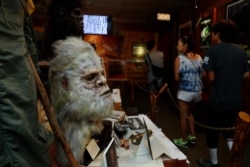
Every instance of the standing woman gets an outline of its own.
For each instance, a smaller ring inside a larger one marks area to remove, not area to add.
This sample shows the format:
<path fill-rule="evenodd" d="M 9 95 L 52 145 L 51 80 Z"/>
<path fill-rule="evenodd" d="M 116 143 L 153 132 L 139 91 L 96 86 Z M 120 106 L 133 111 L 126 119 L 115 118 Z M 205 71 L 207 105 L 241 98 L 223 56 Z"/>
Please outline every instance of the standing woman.
<path fill-rule="evenodd" d="M 188 148 L 190 144 L 195 144 L 196 140 L 194 118 L 191 110 L 194 102 L 200 102 L 202 95 L 202 86 L 203 88 L 202 79 L 202 59 L 199 54 L 194 53 L 193 50 L 194 46 L 192 40 L 189 35 L 179 38 L 177 46 L 178 55 L 175 60 L 174 71 L 175 80 L 179 83 L 179 86 L 177 95 L 178 101 L 178 105 L 180 110 L 180 114 L 181 138 L 172 140 L 176 145 L 184 148 Z"/>

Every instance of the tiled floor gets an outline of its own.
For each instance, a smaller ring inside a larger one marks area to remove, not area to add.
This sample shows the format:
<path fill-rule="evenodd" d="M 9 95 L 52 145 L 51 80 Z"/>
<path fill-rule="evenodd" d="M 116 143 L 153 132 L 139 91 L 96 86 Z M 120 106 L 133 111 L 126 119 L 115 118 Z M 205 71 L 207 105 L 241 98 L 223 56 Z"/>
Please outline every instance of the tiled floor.
<path fill-rule="evenodd" d="M 179 113 L 169 95 L 167 91 L 166 91 L 160 96 L 159 103 L 160 110 L 156 113 L 155 122 L 156 125 L 163 130 L 164 134 L 170 139 L 181 137 L 180 136 Z M 134 113 L 137 111 L 139 114 L 142 113 L 146 114 L 150 111 L 149 94 L 141 89 L 136 89 L 135 98 L 134 102 L 131 104 L 130 97 L 130 92 L 129 88 L 124 87 L 124 89 L 121 94 L 123 105 L 124 110 L 128 112 L 128 114 Z M 208 151 L 206 147 L 205 138 L 205 128 L 198 126 L 196 126 L 197 143 L 193 147 L 186 149 L 179 148 L 187 157 L 190 162 L 190 167 L 200 167 L 196 162 L 198 158 L 203 158 L 208 157 Z M 218 151 L 218 155 L 221 166 L 226 167 L 229 160 L 230 153 L 225 142 L 221 136 Z M 205 118 L 204 114 L 205 110 L 201 102 L 198 108 L 195 113 L 196 120 L 202 123 Z M 250 145 L 247 144 L 243 159 L 242 167 L 250 167 L 250 157 L 249 159 L 250 151 Z M 171 93 L 171 88 L 170 91 Z"/>

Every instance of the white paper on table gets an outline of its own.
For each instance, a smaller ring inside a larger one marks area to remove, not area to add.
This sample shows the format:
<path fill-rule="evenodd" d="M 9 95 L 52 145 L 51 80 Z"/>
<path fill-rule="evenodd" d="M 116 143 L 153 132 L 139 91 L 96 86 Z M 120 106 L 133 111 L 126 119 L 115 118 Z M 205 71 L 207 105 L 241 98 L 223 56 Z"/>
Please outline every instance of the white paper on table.
<path fill-rule="evenodd" d="M 186 155 L 183 154 L 176 145 L 174 145 L 170 139 L 157 127 L 146 115 L 140 114 L 139 117 L 142 121 L 143 118 L 147 124 L 148 128 L 149 129 L 153 131 L 153 135 L 152 133 L 153 138 L 155 138 L 153 142 L 154 142 L 153 144 L 158 145 L 159 148 L 159 144 L 162 147 L 161 150 L 156 150 L 154 146 L 152 146 L 152 142 L 151 140 L 151 144 L 152 152 L 155 152 L 155 156 L 153 154 L 153 158 L 154 157 L 157 157 L 160 152 L 167 155 L 168 156 L 172 159 L 185 160 L 187 159 Z"/>
<path fill-rule="evenodd" d="M 146 134 L 144 132 L 143 137 L 144 138 L 142 138 L 137 151 L 136 154 L 138 156 L 146 155 L 150 155 L 151 157 L 150 153 L 150 152 L 149 148 L 150 150 L 148 143 Z M 151 158 L 149 159 L 153 160 Z"/>
<path fill-rule="evenodd" d="M 161 147 L 160 149 L 155 152 L 160 152 L 160 151 L 168 156 L 173 159 L 183 160 L 187 159 L 186 155 L 185 155 L 175 146 L 170 139 L 166 137 L 163 133 L 158 131 L 159 132 L 154 132 L 154 139 L 153 144 L 156 146 L 152 147 L 153 148 L 156 150 L 157 149 L 153 147 Z"/>
<path fill-rule="evenodd" d="M 118 160 L 119 167 L 164 167 L 163 160 L 160 158 L 155 159 L 157 160 L 152 160 L 151 155 L 147 154 L 149 155 L 136 156 L 132 156 L 130 155 L 134 153 L 132 152 L 129 153 L 130 156 L 126 158 L 123 157 L 122 159 Z M 103 157 L 102 153 L 100 154 L 99 154 L 95 160 L 89 164 L 89 167 L 104 167 L 101 165 L 104 165 Z M 126 151 L 128 150 L 124 150 L 122 151 Z"/>
<path fill-rule="evenodd" d="M 164 165 L 161 158 L 154 160 L 152 160 L 151 155 L 147 154 L 149 155 L 138 156 L 134 156 L 134 158 L 127 161 L 119 161 L 119 167 L 143 167 L 141 166 L 146 167 L 164 167 Z"/>
<path fill-rule="evenodd" d="M 100 150 L 100 149 L 95 140 L 93 138 L 86 147 L 86 149 L 91 157 L 93 161 L 95 159 Z"/>

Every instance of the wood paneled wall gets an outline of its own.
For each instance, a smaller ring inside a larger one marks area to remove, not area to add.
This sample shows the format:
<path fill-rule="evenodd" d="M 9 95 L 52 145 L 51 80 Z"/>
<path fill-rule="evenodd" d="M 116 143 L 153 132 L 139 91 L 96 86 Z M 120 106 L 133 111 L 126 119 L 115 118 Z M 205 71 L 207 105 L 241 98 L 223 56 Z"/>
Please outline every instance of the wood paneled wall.
<path fill-rule="evenodd" d="M 96 51 L 99 56 L 106 57 L 113 59 L 121 59 L 122 45 L 122 38 L 120 37 L 104 35 L 85 35 L 84 38 L 84 40 L 90 43 L 95 46 Z"/>
<path fill-rule="evenodd" d="M 129 59 L 133 58 L 132 55 L 132 46 L 133 42 L 147 42 L 149 40 L 154 39 L 157 43 L 158 39 L 158 36 L 156 32 L 148 32 L 132 31 L 124 31 L 123 34 L 124 38 L 123 45 L 122 58 L 125 59 Z"/>
<path fill-rule="evenodd" d="M 165 65 L 167 78 L 170 85 L 173 80 L 173 66 L 174 60 L 177 54 L 176 50 L 177 38 L 178 40 L 179 25 L 188 21 L 192 20 L 192 32 L 195 36 L 196 46 L 197 50 L 201 55 L 205 54 L 206 50 L 200 48 L 199 44 L 200 42 L 200 31 L 199 27 L 194 26 L 201 16 L 202 17 L 211 16 L 213 21 L 214 22 L 220 19 L 225 19 L 225 11 L 226 5 L 233 0 L 213 0 L 209 1 L 197 0 L 198 9 L 188 9 L 179 14 L 173 22 L 173 24 L 168 24 L 168 28 L 160 29 L 160 31 L 152 30 L 153 31 L 147 30 L 145 32 L 145 28 L 137 26 L 136 28 L 123 28 L 120 32 L 120 37 L 113 37 L 88 35 L 84 38 L 91 43 L 95 43 L 98 53 L 106 55 L 110 58 L 121 59 L 133 59 L 132 50 L 132 46 L 133 42 L 145 42 L 151 39 L 155 39 L 157 41 L 158 49 L 163 51 L 165 55 Z M 145 71 L 142 72 L 142 66 L 134 63 L 129 63 L 128 68 L 128 72 L 139 72 L 143 75 L 145 75 Z"/>

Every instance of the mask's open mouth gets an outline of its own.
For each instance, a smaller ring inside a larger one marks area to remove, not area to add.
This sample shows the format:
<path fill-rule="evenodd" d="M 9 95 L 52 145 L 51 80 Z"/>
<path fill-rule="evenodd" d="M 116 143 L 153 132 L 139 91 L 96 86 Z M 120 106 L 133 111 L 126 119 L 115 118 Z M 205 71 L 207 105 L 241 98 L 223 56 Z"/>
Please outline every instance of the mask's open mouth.
<path fill-rule="evenodd" d="M 106 91 L 102 94 L 100 95 L 103 96 L 110 96 L 111 94 L 111 92 L 109 88 L 107 91 Z"/>

